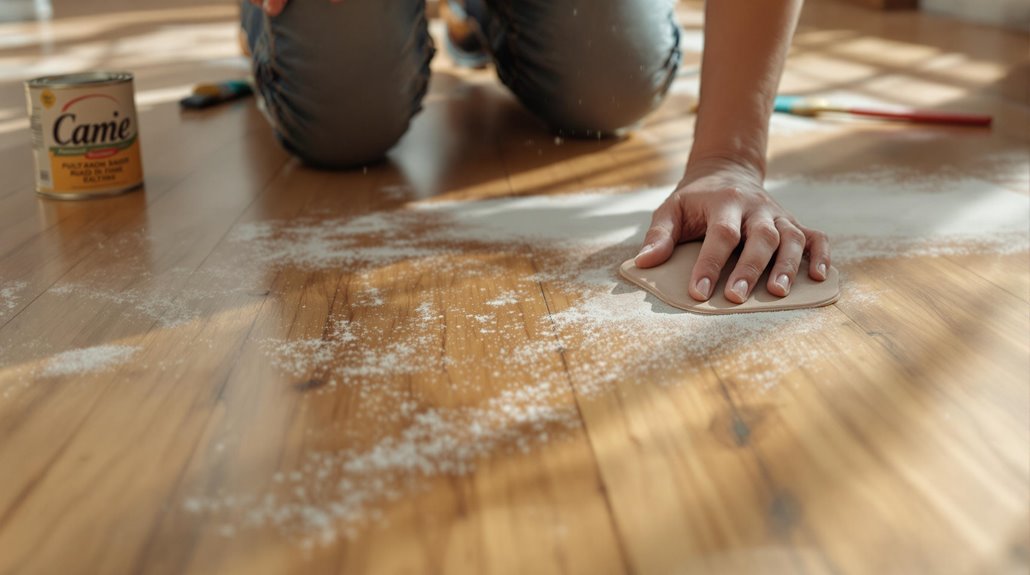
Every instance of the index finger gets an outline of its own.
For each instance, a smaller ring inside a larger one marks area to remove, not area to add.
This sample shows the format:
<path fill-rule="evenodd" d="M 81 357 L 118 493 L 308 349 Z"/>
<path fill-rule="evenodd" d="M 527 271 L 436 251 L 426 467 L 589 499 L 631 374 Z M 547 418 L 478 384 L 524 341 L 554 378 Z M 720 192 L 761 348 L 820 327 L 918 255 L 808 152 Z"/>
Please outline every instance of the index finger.
<path fill-rule="evenodd" d="M 706 232 L 698 258 L 692 273 L 688 291 L 696 301 L 707 301 L 711 296 L 714 288 L 728 259 L 739 244 L 741 237 L 742 213 L 738 207 L 730 207 L 708 221 Z"/>

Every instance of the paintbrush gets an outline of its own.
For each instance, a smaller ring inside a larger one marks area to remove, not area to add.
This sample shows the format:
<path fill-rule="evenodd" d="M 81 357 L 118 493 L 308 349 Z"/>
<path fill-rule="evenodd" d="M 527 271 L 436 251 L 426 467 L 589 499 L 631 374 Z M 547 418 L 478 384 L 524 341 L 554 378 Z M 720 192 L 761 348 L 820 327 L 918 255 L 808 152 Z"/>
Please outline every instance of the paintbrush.
<path fill-rule="evenodd" d="M 774 111 L 802 116 L 814 117 L 824 113 L 842 114 L 906 122 L 974 126 L 990 126 L 993 117 L 987 115 L 969 114 L 907 109 L 901 110 L 891 110 L 835 105 L 824 99 L 799 96 L 781 96 L 776 97 L 774 103 Z"/>
<path fill-rule="evenodd" d="M 247 80 L 231 80 L 215 84 L 202 84 L 195 86 L 191 95 L 180 100 L 180 105 L 186 109 L 201 109 L 253 95 L 253 88 Z"/>

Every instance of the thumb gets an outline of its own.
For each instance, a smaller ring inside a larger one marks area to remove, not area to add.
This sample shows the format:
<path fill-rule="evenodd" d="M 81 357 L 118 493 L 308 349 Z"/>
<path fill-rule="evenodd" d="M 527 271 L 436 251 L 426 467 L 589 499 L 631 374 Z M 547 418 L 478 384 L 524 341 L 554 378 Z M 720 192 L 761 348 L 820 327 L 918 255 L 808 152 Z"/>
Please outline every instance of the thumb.
<path fill-rule="evenodd" d="M 645 237 L 643 246 L 634 261 L 635 265 L 640 268 L 650 268 L 664 263 L 672 254 L 680 234 L 682 224 L 680 203 L 670 197 L 653 214 L 651 225 Z"/>

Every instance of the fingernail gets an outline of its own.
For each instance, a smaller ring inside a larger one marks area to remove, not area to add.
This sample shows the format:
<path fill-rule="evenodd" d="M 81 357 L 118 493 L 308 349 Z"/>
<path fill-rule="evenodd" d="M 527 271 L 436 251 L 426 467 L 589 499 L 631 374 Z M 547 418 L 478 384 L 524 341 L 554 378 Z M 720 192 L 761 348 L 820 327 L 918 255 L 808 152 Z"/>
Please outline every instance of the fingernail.
<path fill-rule="evenodd" d="M 267 13 L 270 11 L 270 0 L 263 0 L 262 5 L 263 10 Z"/>
<path fill-rule="evenodd" d="M 640 258 L 646 254 L 652 252 L 655 248 L 657 244 L 648 244 L 643 247 L 635 258 Z"/>
<path fill-rule="evenodd" d="M 785 274 L 781 274 L 776 278 L 775 283 L 783 289 L 785 294 L 789 292 L 790 287 L 789 282 L 789 277 Z"/>
<path fill-rule="evenodd" d="M 748 283 L 745 279 L 740 279 L 732 286 L 732 291 L 739 296 L 741 300 L 746 299 L 748 291 Z"/>
<path fill-rule="evenodd" d="M 817 267 L 819 273 L 821 277 L 825 278 L 827 275 L 827 267 L 825 263 L 820 263 Z"/>
<path fill-rule="evenodd" d="M 706 298 L 710 297 L 711 283 L 709 278 L 705 277 L 698 281 L 696 285 L 696 289 L 702 296 Z"/>

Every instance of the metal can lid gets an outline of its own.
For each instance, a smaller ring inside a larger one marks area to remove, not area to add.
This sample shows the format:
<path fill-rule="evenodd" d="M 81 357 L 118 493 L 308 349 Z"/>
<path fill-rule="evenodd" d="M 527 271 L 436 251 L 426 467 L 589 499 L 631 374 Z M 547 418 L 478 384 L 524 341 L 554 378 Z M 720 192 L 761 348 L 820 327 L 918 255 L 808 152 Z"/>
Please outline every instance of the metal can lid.
<path fill-rule="evenodd" d="M 132 73 L 128 72 L 96 71 L 41 77 L 26 81 L 26 85 L 31 88 L 45 87 L 58 88 L 110 85 L 130 82 L 134 79 Z"/>

